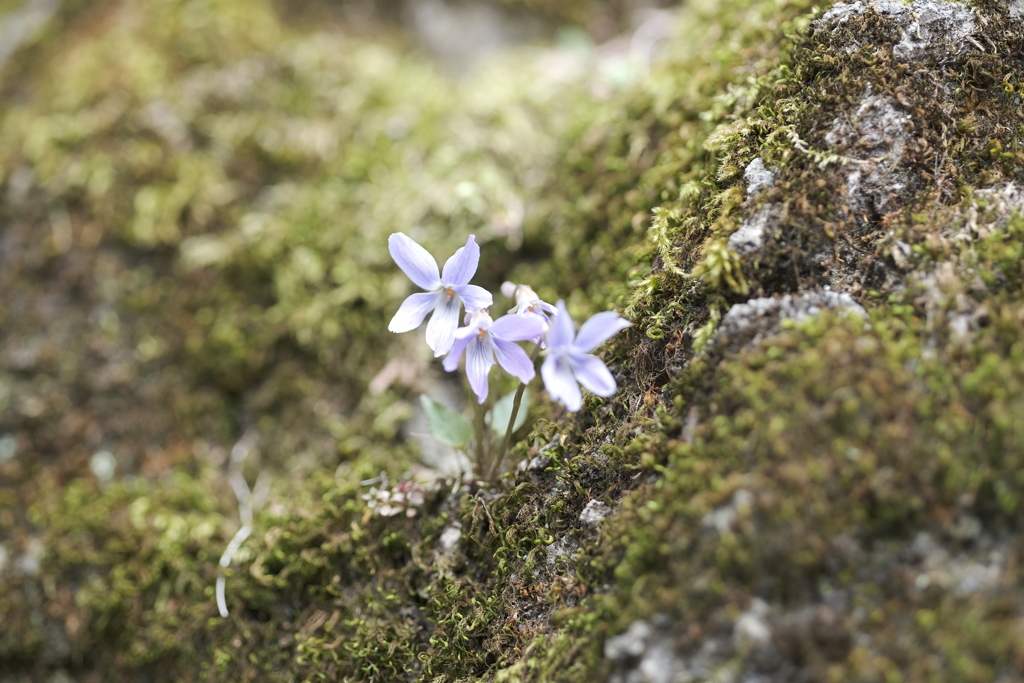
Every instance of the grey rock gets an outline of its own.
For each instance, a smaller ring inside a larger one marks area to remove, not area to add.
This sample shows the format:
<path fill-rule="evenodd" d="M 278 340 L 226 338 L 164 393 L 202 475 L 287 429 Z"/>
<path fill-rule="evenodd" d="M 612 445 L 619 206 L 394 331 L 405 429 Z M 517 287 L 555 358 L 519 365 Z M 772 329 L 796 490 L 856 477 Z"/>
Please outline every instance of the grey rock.
<path fill-rule="evenodd" d="M 894 22 L 901 30 L 900 41 L 893 46 L 893 54 L 899 59 L 916 60 L 937 56 L 973 46 L 970 37 L 977 29 L 973 13 L 964 3 L 936 0 L 915 0 L 907 6 L 895 0 L 877 0 L 866 2 L 859 1 L 852 3 L 837 3 L 818 20 L 814 24 L 815 28 L 835 32 L 841 25 L 871 9 Z M 844 47 L 848 53 L 856 50 L 859 44 L 853 43 Z M 1011 4 L 1010 11 L 1012 16 L 1014 10 Z"/>
<path fill-rule="evenodd" d="M 899 168 L 910 133 L 910 116 L 900 110 L 891 98 L 873 95 L 869 87 L 854 111 L 841 114 L 835 118 L 824 140 L 844 159 L 842 163 L 847 172 L 846 193 L 851 206 L 857 211 L 874 213 L 881 215 L 891 210 L 890 197 L 898 195 L 906 188 L 909 178 L 907 172 Z"/>
<path fill-rule="evenodd" d="M 799 295 L 786 295 L 780 298 L 760 298 L 732 306 L 723 318 L 716 333 L 709 346 L 713 348 L 737 350 L 745 346 L 756 344 L 768 337 L 781 331 L 781 322 L 787 319 L 800 320 L 817 315 L 824 309 L 842 310 L 854 315 L 865 317 L 867 312 L 847 294 L 825 290 L 805 292 Z"/>
<path fill-rule="evenodd" d="M 648 642 L 652 635 L 652 628 L 646 621 L 638 620 L 633 622 L 625 632 L 606 641 L 604 647 L 605 657 L 613 661 L 619 661 L 632 658 L 638 658 L 645 652 Z"/>
<path fill-rule="evenodd" d="M 778 204 L 770 204 L 761 208 L 742 224 L 739 229 L 730 236 L 727 243 L 727 248 L 742 257 L 757 253 L 763 249 L 766 240 L 777 233 L 785 212 L 785 206 Z"/>
<path fill-rule="evenodd" d="M 55 15 L 61 6 L 60 0 L 29 0 L 22 8 L 9 14 L 0 21 L 0 69 L 4 66 L 8 59 L 23 45 L 31 41 Z"/>
<path fill-rule="evenodd" d="M 739 489 L 734 494 L 729 504 L 718 508 L 704 516 L 701 521 L 702 526 L 709 529 L 713 529 L 719 534 L 724 533 L 730 529 L 735 521 L 749 515 L 755 502 L 755 495 L 744 489 Z"/>
<path fill-rule="evenodd" d="M 733 637 L 738 648 L 745 649 L 767 645 L 771 641 L 772 631 L 766 619 L 769 611 L 768 606 L 764 601 L 758 598 L 753 598 L 750 606 L 737 620 L 734 626 Z"/>
<path fill-rule="evenodd" d="M 746 194 L 748 198 L 755 196 L 772 185 L 777 175 L 765 166 L 761 158 L 755 158 L 746 168 L 744 174 L 744 179 L 747 184 Z"/>
<path fill-rule="evenodd" d="M 603 519 L 611 513 L 611 508 L 602 502 L 597 500 L 590 500 L 581 513 L 579 518 L 581 523 L 588 526 L 597 527 Z"/>

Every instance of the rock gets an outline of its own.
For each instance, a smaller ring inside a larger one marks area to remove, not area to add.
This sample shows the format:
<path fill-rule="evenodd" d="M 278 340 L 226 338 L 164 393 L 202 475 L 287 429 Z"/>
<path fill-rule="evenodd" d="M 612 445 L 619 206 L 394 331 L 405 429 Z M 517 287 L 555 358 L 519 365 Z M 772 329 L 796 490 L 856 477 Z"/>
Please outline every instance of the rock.
<path fill-rule="evenodd" d="M 647 644 L 652 634 L 652 628 L 646 621 L 637 620 L 630 625 L 626 632 L 608 639 L 605 643 L 604 649 L 605 657 L 613 661 L 619 661 L 627 659 L 640 657 L 647 648 Z"/>
<path fill-rule="evenodd" d="M 0 462 L 11 460 L 17 455 L 18 447 L 17 439 L 11 434 L 5 434 L 0 439 Z"/>
<path fill-rule="evenodd" d="M 732 306 L 723 318 L 712 340 L 712 347 L 736 349 L 757 343 L 781 330 L 781 322 L 788 319 L 799 321 L 828 309 L 844 311 L 851 315 L 866 317 L 864 310 L 849 294 L 823 290 L 794 295 L 788 295 L 778 298 L 760 298 Z"/>
<path fill-rule="evenodd" d="M 835 118 L 825 140 L 836 152 L 844 157 L 843 167 L 848 169 L 846 179 L 846 194 L 851 206 L 857 211 L 880 215 L 892 210 L 890 197 L 897 197 L 908 184 L 909 174 L 899 168 L 910 134 L 908 125 L 910 118 L 891 98 L 873 95 L 869 86 L 854 111 L 842 113 Z"/>
<path fill-rule="evenodd" d="M 462 534 L 461 527 L 457 525 L 448 527 L 443 531 L 439 539 L 442 553 L 448 553 L 452 552 L 461 538 Z"/>
<path fill-rule="evenodd" d="M 748 219 L 743 222 L 738 230 L 729 236 L 727 244 L 728 249 L 743 257 L 751 255 L 762 251 L 766 240 L 777 233 L 781 220 L 785 214 L 785 207 L 780 204 L 770 204 L 761 208 Z"/>
<path fill-rule="evenodd" d="M 735 521 L 749 515 L 755 501 L 754 495 L 744 489 L 739 489 L 734 494 L 729 504 L 719 508 L 707 514 L 700 522 L 703 527 L 713 529 L 720 534 L 729 530 Z"/>
<path fill-rule="evenodd" d="M 771 640 L 771 629 L 766 619 L 768 612 L 768 605 L 762 600 L 754 597 L 750 606 L 735 623 L 733 631 L 733 636 L 737 646 L 741 649 L 749 649 L 755 647 L 767 645 Z"/>
<path fill-rule="evenodd" d="M 45 551 L 42 541 L 36 537 L 29 540 L 24 553 L 14 560 L 13 567 L 15 573 L 27 576 L 34 576 L 39 573 L 41 566 L 41 561 Z"/>
<path fill-rule="evenodd" d="M 901 30 L 900 41 L 893 46 L 893 54 L 900 59 L 916 60 L 943 55 L 974 45 L 969 36 L 977 30 L 973 14 L 969 7 L 959 2 L 947 2 L 940 0 L 916 0 L 906 5 L 896 0 L 877 0 L 866 2 L 859 1 L 852 3 L 837 3 L 815 22 L 816 27 L 834 31 L 853 17 L 872 10 L 894 22 Z M 851 37 L 852 42 L 846 46 L 846 52 L 853 52 L 859 45 L 855 37 Z"/>
<path fill-rule="evenodd" d="M 767 168 L 760 157 L 753 160 L 746 168 L 744 174 L 744 180 L 747 184 L 746 193 L 747 198 L 752 198 L 772 185 L 776 178 L 776 174 Z"/>
<path fill-rule="evenodd" d="M 581 523 L 588 526 L 597 527 L 603 519 L 611 513 L 611 508 L 602 502 L 597 500 L 590 500 L 581 513 L 579 518 Z"/>

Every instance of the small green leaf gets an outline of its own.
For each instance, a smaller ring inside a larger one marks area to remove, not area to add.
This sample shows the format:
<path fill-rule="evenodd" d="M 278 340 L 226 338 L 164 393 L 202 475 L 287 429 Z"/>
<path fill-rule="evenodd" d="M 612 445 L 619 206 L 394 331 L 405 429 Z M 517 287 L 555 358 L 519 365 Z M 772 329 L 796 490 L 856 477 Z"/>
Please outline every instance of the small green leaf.
<path fill-rule="evenodd" d="M 512 412 L 515 391 L 504 396 L 497 401 L 487 416 L 487 422 L 499 437 L 503 437 Z M 530 405 L 529 390 L 524 390 L 520 406 L 513 429 L 513 433 L 524 425 Z"/>
<path fill-rule="evenodd" d="M 471 422 L 460 414 L 424 395 L 420 395 L 420 402 L 427 415 L 432 435 L 439 441 L 455 448 L 461 448 L 467 445 L 474 435 L 474 431 Z"/>

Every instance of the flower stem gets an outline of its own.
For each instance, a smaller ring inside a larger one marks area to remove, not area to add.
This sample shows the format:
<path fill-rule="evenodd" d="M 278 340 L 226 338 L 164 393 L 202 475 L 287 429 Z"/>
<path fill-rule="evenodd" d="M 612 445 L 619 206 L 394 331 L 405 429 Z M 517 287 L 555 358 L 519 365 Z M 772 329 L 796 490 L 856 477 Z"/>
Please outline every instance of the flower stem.
<path fill-rule="evenodd" d="M 476 469 L 482 475 L 486 474 L 485 469 L 488 464 L 485 457 L 485 440 L 490 436 L 486 433 L 485 416 L 486 406 L 483 404 L 477 404 L 475 413 L 476 423 L 475 429 L 476 433 L 475 446 Z"/>
<path fill-rule="evenodd" d="M 526 383 L 520 382 L 515 395 L 512 409 L 501 447 L 490 471 L 488 479 L 491 480 L 498 476 L 502 462 L 508 449 L 516 419 L 526 387 Z M 531 362 L 535 362 L 541 346 L 537 343 L 531 357 Z"/>

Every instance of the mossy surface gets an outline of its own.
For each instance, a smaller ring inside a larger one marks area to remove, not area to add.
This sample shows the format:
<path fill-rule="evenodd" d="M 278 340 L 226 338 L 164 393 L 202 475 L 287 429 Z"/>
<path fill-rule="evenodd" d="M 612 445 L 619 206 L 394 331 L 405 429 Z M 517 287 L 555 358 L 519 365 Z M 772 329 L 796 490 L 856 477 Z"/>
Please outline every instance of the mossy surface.
<path fill-rule="evenodd" d="M 990 681 L 1024 676 L 1020 642 L 1024 417 L 1024 149 L 1022 23 L 997 4 L 880 3 L 840 12 L 810 1 L 689 2 L 662 61 L 626 91 L 601 100 L 581 77 L 547 81 L 526 52 L 495 62 L 454 85 L 402 44 L 302 32 L 262 4 L 224 2 L 70 5 L 0 80 L 0 222 L 2 226 L 0 431 L 13 437 L 17 453 L 0 464 L 0 675 L 28 681 L 58 673 L 79 680 L 655 680 Z M 484 246 L 480 280 L 493 289 L 503 278 L 532 283 L 544 299 L 566 297 L 575 316 L 616 306 L 635 323 L 605 351 L 621 390 L 571 416 L 540 400 L 532 432 L 514 449 L 519 468 L 495 486 L 411 483 L 417 457 L 399 429 L 430 377 L 415 340 L 386 333 L 387 318 L 408 290 L 383 246 L 390 231 L 409 231 L 440 255 L 475 232 Z M 240 523 L 228 474 L 273 476 L 269 496 L 230 569 L 216 563 Z M 793 306 L 827 289 L 851 295 L 864 309 L 806 310 L 796 319 L 738 318 L 747 299 L 789 296 Z M 381 516 L 366 504 L 371 488 L 415 487 L 424 497 L 407 515 Z M 101 484 L 88 465 L 104 449 L 113 455 L 117 476 Z M 218 617 L 213 585 L 224 574 L 230 617 Z M 580 515 L 595 500 L 612 511 L 600 522 Z"/>

